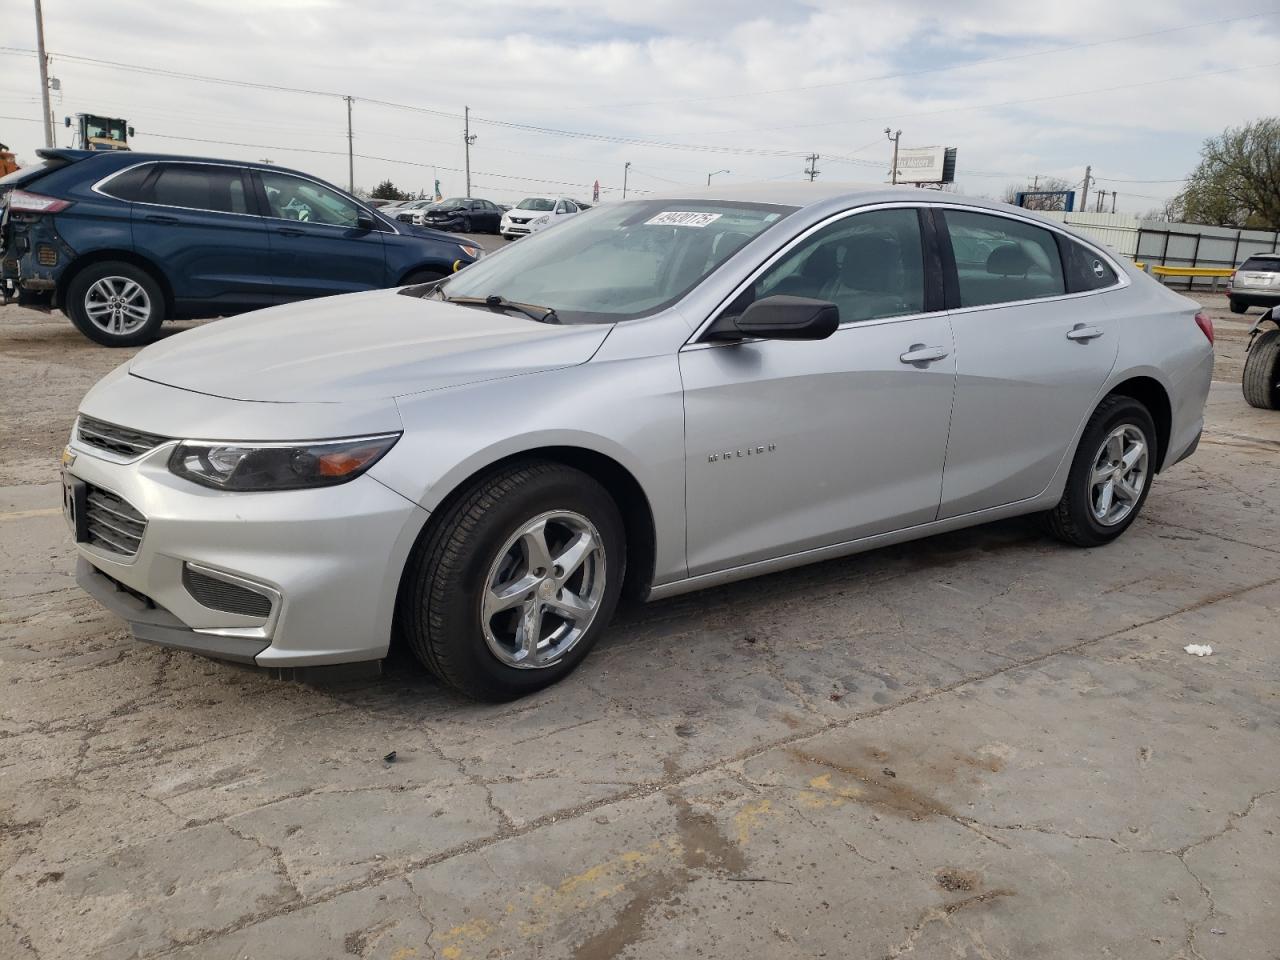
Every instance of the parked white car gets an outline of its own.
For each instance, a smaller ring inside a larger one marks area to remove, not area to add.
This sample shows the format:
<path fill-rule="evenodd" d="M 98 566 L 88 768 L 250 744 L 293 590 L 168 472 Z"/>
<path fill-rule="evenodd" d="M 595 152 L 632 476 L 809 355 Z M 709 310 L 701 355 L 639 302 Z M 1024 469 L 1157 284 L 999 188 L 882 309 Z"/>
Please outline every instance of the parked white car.
<path fill-rule="evenodd" d="M 581 212 L 579 205 L 569 198 L 528 197 L 522 200 L 513 208 L 503 215 L 500 227 L 500 233 L 505 239 L 513 240 L 520 236 L 539 232 Z"/>

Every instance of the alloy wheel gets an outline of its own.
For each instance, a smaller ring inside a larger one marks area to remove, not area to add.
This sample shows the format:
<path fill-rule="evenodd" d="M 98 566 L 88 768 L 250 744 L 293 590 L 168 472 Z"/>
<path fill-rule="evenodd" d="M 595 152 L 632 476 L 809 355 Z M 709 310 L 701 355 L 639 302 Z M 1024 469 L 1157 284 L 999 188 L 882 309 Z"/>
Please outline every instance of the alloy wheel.
<path fill-rule="evenodd" d="M 84 303 L 85 313 L 93 325 L 114 336 L 125 336 L 136 332 L 146 325 L 152 314 L 152 304 L 146 290 L 134 280 L 125 277 L 109 276 L 95 281 L 85 293 Z"/>
<path fill-rule="evenodd" d="M 546 668 L 559 662 L 585 635 L 600 608 L 605 594 L 606 558 L 603 539 L 589 519 L 572 511 L 558 510 L 540 514 L 522 525 L 503 545 L 489 569 L 481 601 L 481 622 L 486 644 L 495 657 L 508 666 L 524 669 Z"/>
<path fill-rule="evenodd" d="M 1095 455 L 1090 476 L 1090 502 L 1094 518 L 1103 526 L 1113 526 L 1125 520 L 1137 506 L 1148 479 L 1149 447 L 1145 433 L 1135 424 L 1120 424 L 1108 435 Z"/>

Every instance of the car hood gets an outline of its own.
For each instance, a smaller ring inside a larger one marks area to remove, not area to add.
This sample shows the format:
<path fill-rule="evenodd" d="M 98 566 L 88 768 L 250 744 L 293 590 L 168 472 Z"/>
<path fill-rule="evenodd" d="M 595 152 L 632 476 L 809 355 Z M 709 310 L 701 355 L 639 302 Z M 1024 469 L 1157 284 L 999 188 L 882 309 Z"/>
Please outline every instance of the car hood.
<path fill-rule="evenodd" d="M 170 337 L 141 351 L 128 366 L 130 375 L 174 387 L 236 400 L 278 402 L 348 402 L 387 398 L 581 364 L 590 359 L 613 328 L 607 325 L 551 325 L 478 307 L 464 307 L 383 290 L 332 297 L 266 309 L 214 322 Z"/>

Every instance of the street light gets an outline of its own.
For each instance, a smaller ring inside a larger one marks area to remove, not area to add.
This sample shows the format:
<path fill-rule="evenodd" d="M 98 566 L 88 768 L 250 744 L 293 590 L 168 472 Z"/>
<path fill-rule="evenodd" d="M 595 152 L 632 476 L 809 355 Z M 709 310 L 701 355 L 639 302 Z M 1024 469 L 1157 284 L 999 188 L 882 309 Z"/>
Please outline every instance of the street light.
<path fill-rule="evenodd" d="M 632 163 L 628 160 L 624 165 L 624 179 L 622 193 L 622 199 L 626 198 L 628 174 Z"/>
<path fill-rule="evenodd" d="M 723 169 L 708 173 L 707 178 L 707 185 L 710 186 L 712 177 L 719 174 L 727 174 L 732 172 L 727 169 Z"/>
<path fill-rule="evenodd" d="M 891 178 L 891 183 L 896 186 L 898 173 L 898 161 L 899 143 L 902 133 L 901 129 L 893 131 L 887 126 L 884 131 L 888 140 L 894 144 Z"/>

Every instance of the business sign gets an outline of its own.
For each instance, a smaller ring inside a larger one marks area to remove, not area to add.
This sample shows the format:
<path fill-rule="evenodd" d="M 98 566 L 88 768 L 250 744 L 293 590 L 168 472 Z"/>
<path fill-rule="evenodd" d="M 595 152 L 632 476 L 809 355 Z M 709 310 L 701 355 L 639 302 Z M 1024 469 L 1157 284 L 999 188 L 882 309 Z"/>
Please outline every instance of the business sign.
<path fill-rule="evenodd" d="M 954 181 L 956 149 L 939 146 L 929 146 L 917 148 L 903 148 L 898 151 L 897 183 L 944 183 Z"/>

